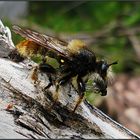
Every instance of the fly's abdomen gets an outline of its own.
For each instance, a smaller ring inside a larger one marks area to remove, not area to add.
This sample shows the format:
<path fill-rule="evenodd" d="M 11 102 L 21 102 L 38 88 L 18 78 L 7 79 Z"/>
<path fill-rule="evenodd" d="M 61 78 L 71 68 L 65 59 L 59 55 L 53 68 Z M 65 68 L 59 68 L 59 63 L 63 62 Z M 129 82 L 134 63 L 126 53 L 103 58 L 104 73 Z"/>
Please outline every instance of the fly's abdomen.
<path fill-rule="evenodd" d="M 31 57 L 37 55 L 45 55 L 47 51 L 48 50 L 45 51 L 44 47 L 43 47 L 32 41 L 28 40 L 23 40 L 25 41 L 22 41 L 16 45 L 16 47 L 18 51 L 22 56 L 27 57 Z"/>

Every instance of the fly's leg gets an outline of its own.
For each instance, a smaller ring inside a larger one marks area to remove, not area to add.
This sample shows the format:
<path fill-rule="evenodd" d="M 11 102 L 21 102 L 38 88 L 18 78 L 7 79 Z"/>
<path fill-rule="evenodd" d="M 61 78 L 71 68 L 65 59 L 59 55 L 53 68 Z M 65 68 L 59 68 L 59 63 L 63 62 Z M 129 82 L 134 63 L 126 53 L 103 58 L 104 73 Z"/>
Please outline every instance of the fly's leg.
<path fill-rule="evenodd" d="M 71 79 L 72 75 L 72 73 L 68 73 L 68 74 L 59 79 L 57 83 L 56 84 L 56 90 L 54 96 L 53 95 L 54 102 L 51 107 L 52 109 L 54 107 L 59 98 L 59 90 L 60 86 L 64 85 L 65 84 Z"/>
<path fill-rule="evenodd" d="M 45 73 L 48 73 L 55 74 L 56 72 L 55 68 L 54 68 L 50 65 L 46 63 L 41 63 L 39 66 L 39 70 Z"/>
<path fill-rule="evenodd" d="M 49 84 L 43 89 L 45 90 L 51 86 L 53 85 L 53 80 L 51 75 L 56 73 L 56 69 L 54 68 L 50 65 L 46 63 L 41 63 L 39 66 L 39 70 L 47 74 L 49 79 Z"/>
<path fill-rule="evenodd" d="M 37 66 L 33 67 L 33 69 L 31 73 L 31 78 L 34 82 L 35 85 L 39 83 L 38 79 L 38 75 L 39 71 L 44 72 L 42 73 L 46 73 L 49 79 L 49 83 L 44 89 L 44 90 L 48 88 L 53 84 L 53 80 L 52 79 L 51 74 L 54 74 L 56 71 L 52 66 L 46 63 L 46 59 L 45 56 L 43 56 L 42 61 L 41 65 L 40 63 L 39 66 Z"/>
<path fill-rule="evenodd" d="M 31 79 L 34 83 L 34 85 L 37 85 L 39 83 L 38 78 L 38 66 L 34 66 L 32 69 L 30 77 L 31 77 Z"/>
<path fill-rule="evenodd" d="M 82 78 L 83 77 L 78 76 L 77 79 L 78 88 L 79 98 L 77 101 L 74 109 L 73 112 L 75 112 L 75 111 L 82 101 L 83 101 L 84 97 L 85 88 L 85 84 Z"/>
<path fill-rule="evenodd" d="M 13 61 L 19 63 L 17 62 L 21 62 L 25 59 L 22 55 L 21 57 L 20 53 L 15 49 L 13 50 L 9 53 L 7 57 L 4 58 L 8 58 L 12 60 Z"/>

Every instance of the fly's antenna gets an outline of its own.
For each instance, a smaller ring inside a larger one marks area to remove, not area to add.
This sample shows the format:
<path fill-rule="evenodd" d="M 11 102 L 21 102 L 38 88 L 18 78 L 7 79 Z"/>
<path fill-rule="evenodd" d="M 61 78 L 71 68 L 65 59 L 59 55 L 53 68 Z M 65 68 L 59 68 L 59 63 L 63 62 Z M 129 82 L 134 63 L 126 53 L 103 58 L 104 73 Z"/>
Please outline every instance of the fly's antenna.
<path fill-rule="evenodd" d="M 118 64 L 118 62 L 116 60 L 115 62 L 108 64 L 108 67 L 112 65 Z"/>

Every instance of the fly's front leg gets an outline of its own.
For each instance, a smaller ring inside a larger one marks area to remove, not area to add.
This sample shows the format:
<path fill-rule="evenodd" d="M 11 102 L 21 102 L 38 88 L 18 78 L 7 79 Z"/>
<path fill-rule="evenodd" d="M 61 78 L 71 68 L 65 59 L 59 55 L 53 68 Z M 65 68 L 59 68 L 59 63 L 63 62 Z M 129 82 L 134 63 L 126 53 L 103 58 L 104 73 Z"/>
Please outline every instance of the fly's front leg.
<path fill-rule="evenodd" d="M 82 78 L 83 77 L 78 76 L 77 79 L 78 88 L 79 98 L 76 103 L 76 105 L 73 111 L 74 113 L 75 111 L 82 101 L 83 101 L 85 89 L 85 84 Z"/>

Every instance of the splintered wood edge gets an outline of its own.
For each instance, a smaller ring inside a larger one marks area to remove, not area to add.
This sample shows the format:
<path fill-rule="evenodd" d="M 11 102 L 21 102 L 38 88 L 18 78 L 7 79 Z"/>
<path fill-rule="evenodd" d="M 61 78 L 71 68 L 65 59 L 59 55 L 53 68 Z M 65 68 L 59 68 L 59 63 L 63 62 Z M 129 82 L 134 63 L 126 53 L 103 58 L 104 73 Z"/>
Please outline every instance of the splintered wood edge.
<path fill-rule="evenodd" d="M 114 121 L 102 112 L 96 108 L 91 106 L 85 101 L 86 102 L 82 102 L 80 106 L 77 109 L 75 113 L 76 114 L 78 114 L 88 122 L 85 123 L 88 123 L 91 128 L 95 129 L 95 131 L 103 133 L 101 137 L 108 138 L 135 138 L 139 139 L 140 137 L 135 134 L 121 125 Z M 22 94 L 23 94 L 24 98 L 29 97 L 34 100 L 37 100 L 38 95 L 40 94 L 39 92 L 40 90 L 36 88 L 29 77 L 28 78 L 30 70 L 27 69 L 26 65 L 21 64 L 17 64 L 9 60 L 0 58 L 0 78 L 3 79 L 9 83 L 10 83 L 11 86 Z M 58 102 L 60 102 L 62 106 L 68 108 L 68 110 L 72 110 L 73 108 L 72 102 L 74 102 L 78 96 L 76 92 L 73 88 L 68 85 L 66 87 L 62 88 L 61 89 L 61 94 Z M 44 79 L 41 79 L 41 87 L 46 85 L 48 82 L 48 81 Z M 90 134 L 90 137 L 88 138 L 96 138 L 96 137 L 100 138 L 100 135 L 99 137 L 94 134 Z M 55 89 L 55 86 L 54 86 L 49 89 L 50 92 L 54 93 Z M 67 94 L 71 94 L 72 95 L 71 97 L 67 96 Z M 44 102 L 45 101 L 41 101 L 41 100 L 37 102 L 42 102 L 42 106 Z M 66 93 L 69 91 L 71 93 Z M 47 79 L 47 75 L 46 78 Z"/>

